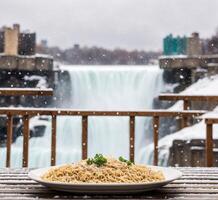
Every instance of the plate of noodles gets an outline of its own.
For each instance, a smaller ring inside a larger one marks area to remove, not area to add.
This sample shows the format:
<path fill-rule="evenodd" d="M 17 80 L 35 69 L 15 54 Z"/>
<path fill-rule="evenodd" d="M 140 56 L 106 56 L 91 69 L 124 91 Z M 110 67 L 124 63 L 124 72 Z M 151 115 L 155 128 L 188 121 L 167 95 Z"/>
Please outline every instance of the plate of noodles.
<path fill-rule="evenodd" d="M 84 160 L 74 164 L 66 164 L 58 166 L 51 167 L 38 169 L 30 171 L 28 175 L 30 178 L 52 189 L 60 191 L 64 191 L 76 193 L 105 193 L 109 194 L 128 193 L 134 193 L 146 191 L 153 190 L 160 187 L 165 185 L 178 178 L 181 177 L 182 173 L 175 169 L 167 167 L 148 166 L 136 164 L 121 157 L 118 159 L 107 157 L 105 157 L 101 154 L 96 154 L 95 157 Z"/>

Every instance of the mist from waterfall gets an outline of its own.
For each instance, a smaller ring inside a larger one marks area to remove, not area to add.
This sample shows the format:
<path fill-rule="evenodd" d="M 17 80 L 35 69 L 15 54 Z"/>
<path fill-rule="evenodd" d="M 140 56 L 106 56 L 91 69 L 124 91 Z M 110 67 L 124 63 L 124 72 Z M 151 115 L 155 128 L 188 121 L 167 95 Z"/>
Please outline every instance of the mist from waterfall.
<path fill-rule="evenodd" d="M 153 100 L 163 89 L 164 85 L 162 77 L 162 70 L 157 66 L 76 66 L 62 66 L 61 69 L 69 72 L 71 82 L 59 85 L 57 92 L 63 90 L 68 91 L 66 95 L 62 97 L 61 102 L 58 106 L 63 108 L 98 110 L 121 110 L 148 109 L 152 108 Z M 88 156 L 92 156 L 96 153 L 102 153 L 106 155 L 129 157 L 129 117 L 89 117 L 88 136 Z M 68 116 L 64 117 L 57 117 L 57 164 L 77 161 L 81 159 L 81 134 L 82 130 L 81 123 L 81 117 L 73 117 Z M 29 147 L 29 167 L 37 167 L 48 166 L 50 162 L 51 136 L 51 126 L 50 121 L 42 121 L 46 126 L 46 130 L 43 137 L 36 137 L 30 138 Z M 135 140 L 135 156 L 136 162 L 144 163 L 144 155 L 142 156 L 145 147 L 151 140 L 149 133 L 149 118 L 140 117 L 136 117 L 136 122 L 135 131 L 136 135 Z M 12 146 L 12 167 L 20 167 L 22 164 L 22 146 L 23 138 L 20 136 Z M 5 148 L 1 148 L 0 153 L 1 161 L 5 159 Z M 30 122 L 32 127 L 40 121 L 34 117 Z M 4 166 L 5 162 L 0 162 L 0 166 Z"/>

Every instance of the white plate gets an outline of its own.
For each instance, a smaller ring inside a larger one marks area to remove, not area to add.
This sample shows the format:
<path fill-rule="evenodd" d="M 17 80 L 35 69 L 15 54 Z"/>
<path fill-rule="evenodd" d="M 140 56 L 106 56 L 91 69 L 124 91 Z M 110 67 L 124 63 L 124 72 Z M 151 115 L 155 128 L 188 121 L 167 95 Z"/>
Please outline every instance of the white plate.
<path fill-rule="evenodd" d="M 79 184 L 54 182 L 49 182 L 41 179 L 41 177 L 45 172 L 53 167 L 44 168 L 33 170 L 29 172 L 28 176 L 32 179 L 51 189 L 61 191 L 65 191 L 75 193 L 87 193 L 85 194 L 91 193 L 98 194 L 102 193 L 107 194 L 135 193 L 140 192 L 153 190 L 169 183 L 176 179 L 180 178 L 182 175 L 182 173 L 174 168 L 166 167 L 148 166 L 152 169 L 157 170 L 161 170 L 165 176 L 165 180 L 163 181 L 156 182 L 152 183 L 139 183 L 135 184 L 125 183 L 115 183 L 107 184 L 109 183 L 101 184 L 83 183 Z M 59 166 L 54 166 L 57 167 Z"/>

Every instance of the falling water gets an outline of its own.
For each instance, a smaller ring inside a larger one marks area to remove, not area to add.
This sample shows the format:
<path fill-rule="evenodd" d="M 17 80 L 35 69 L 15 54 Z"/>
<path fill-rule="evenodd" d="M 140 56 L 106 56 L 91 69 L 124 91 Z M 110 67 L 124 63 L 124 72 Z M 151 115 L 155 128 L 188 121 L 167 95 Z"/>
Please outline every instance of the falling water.
<path fill-rule="evenodd" d="M 68 84 L 60 85 L 58 90 L 67 90 L 69 95 L 65 95 L 62 100 L 63 103 L 58 106 L 63 107 L 79 109 L 117 110 L 152 109 L 153 98 L 159 94 L 163 89 L 162 70 L 157 66 L 122 66 L 109 67 L 103 66 L 94 67 L 86 66 L 75 67 L 63 66 L 61 70 L 66 70 L 69 72 L 71 81 Z M 108 155 L 119 156 L 121 155 L 128 158 L 129 152 L 129 117 L 89 117 L 88 136 L 88 155 L 91 156 L 97 153 L 102 153 Z M 81 159 L 81 117 L 71 117 L 58 117 L 57 126 L 57 164 L 77 161 Z M 46 130 L 43 137 L 35 137 L 30 139 L 29 166 L 34 167 L 48 166 L 50 164 L 51 128 L 50 122 L 43 121 L 46 126 Z M 148 137 L 148 132 L 149 118 L 137 117 L 135 130 L 136 134 L 135 143 L 136 149 L 135 157 L 137 162 L 143 162 L 142 150 L 150 140 Z M 21 166 L 22 158 L 22 144 L 23 140 L 20 136 L 12 146 L 12 166 L 17 167 Z M 5 156 L 5 147 L 0 150 L 1 161 Z M 30 122 L 32 126 L 40 122 L 34 117 Z M 0 165 L 6 164 L 1 162 Z"/>

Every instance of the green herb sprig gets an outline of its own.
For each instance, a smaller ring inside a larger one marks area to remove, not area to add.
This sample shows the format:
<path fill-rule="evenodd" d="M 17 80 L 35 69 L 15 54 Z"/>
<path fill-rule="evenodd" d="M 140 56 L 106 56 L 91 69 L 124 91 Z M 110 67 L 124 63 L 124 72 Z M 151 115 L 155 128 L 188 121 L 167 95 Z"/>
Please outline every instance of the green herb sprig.
<path fill-rule="evenodd" d="M 97 154 L 93 157 L 95 158 L 91 158 L 87 159 L 86 163 L 89 165 L 94 164 L 98 167 L 105 165 L 107 163 L 107 159 L 101 154 Z"/>
<path fill-rule="evenodd" d="M 124 159 L 121 155 L 119 158 L 119 161 L 124 162 L 129 166 L 133 164 L 134 164 L 134 163 L 126 159 Z"/>

